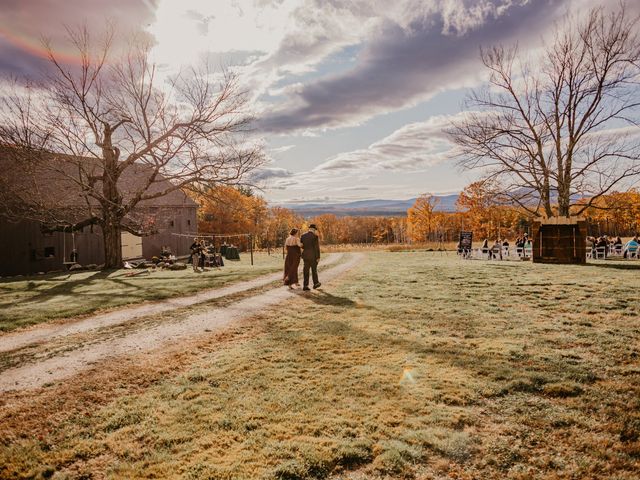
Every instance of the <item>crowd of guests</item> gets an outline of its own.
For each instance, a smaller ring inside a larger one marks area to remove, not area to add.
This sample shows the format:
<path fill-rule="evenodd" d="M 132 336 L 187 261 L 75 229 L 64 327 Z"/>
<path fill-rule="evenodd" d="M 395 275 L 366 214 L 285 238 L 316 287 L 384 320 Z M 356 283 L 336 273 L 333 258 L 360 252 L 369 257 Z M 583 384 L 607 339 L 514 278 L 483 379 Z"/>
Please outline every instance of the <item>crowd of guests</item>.
<path fill-rule="evenodd" d="M 221 254 L 217 254 L 216 250 L 214 245 L 207 242 L 203 239 L 194 238 L 194 242 L 190 245 L 190 255 L 187 261 L 187 264 L 193 264 L 193 268 L 195 272 L 204 271 L 206 259 L 208 259 L 210 264 L 216 267 L 220 267 L 224 266 L 224 261 Z M 222 246 L 227 247 L 226 242 Z M 197 260 L 194 262 L 194 258 Z"/>
<path fill-rule="evenodd" d="M 610 237 L 606 235 L 604 235 L 597 237 L 587 237 L 587 249 L 595 259 L 596 258 L 602 256 L 605 258 L 610 255 L 621 255 L 625 258 L 636 256 L 640 243 L 637 235 L 625 243 L 622 240 L 620 236 Z"/>
<path fill-rule="evenodd" d="M 640 257 L 640 241 L 637 235 L 625 243 L 620 236 L 610 237 L 606 235 L 596 237 L 587 237 L 587 250 L 593 258 L 605 258 L 610 255 L 622 256 L 624 258 L 636 258 Z M 492 244 L 485 238 L 482 243 L 480 250 L 483 255 L 487 255 L 487 259 L 502 259 L 504 255 L 510 255 L 510 245 L 507 239 L 502 240 L 497 239 Z M 515 250 L 518 257 L 528 257 L 532 248 L 532 241 L 528 238 L 528 234 L 524 233 L 515 240 Z M 470 248 L 464 248 L 461 240 L 458 244 L 457 249 L 459 254 L 466 257 L 472 253 Z"/>
<path fill-rule="evenodd" d="M 489 240 L 485 238 L 480 248 L 482 254 L 487 255 L 488 260 L 496 258 L 502 259 L 503 255 L 510 255 L 510 242 L 506 239 L 496 239 L 494 243 L 490 245 Z M 526 252 L 532 248 L 532 244 L 526 232 L 524 235 L 518 237 L 515 241 L 515 248 L 516 254 L 520 257 L 526 256 Z M 470 255 L 470 249 L 464 247 L 461 240 L 458 244 L 457 248 L 458 254 L 465 256 Z"/>

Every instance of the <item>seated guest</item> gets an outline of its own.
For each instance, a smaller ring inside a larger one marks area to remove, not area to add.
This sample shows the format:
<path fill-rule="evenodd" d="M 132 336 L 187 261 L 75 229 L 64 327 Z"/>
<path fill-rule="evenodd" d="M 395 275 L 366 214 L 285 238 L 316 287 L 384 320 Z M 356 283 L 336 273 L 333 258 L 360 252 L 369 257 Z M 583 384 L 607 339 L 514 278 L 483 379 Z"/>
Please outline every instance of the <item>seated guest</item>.
<path fill-rule="evenodd" d="M 495 258 L 499 256 L 500 260 L 502 260 L 502 247 L 501 243 L 499 239 L 496 239 L 496 240 L 489 252 L 489 259 Z"/>
<path fill-rule="evenodd" d="M 623 250 L 623 258 L 628 258 L 632 255 L 637 255 L 638 250 L 640 247 L 640 243 L 637 236 L 635 236 L 624 245 Z"/>
<path fill-rule="evenodd" d="M 587 251 L 591 251 L 593 254 L 593 250 L 595 247 L 595 238 L 590 236 L 587 236 L 586 241 L 586 247 Z"/>
<path fill-rule="evenodd" d="M 509 255 L 509 249 L 510 245 L 507 239 L 503 239 L 505 240 L 502 242 L 503 251 L 508 255 Z"/>
<path fill-rule="evenodd" d="M 608 242 L 606 235 L 604 235 L 600 237 L 596 243 L 596 249 L 601 249 L 604 253 L 604 257 L 607 258 Z"/>

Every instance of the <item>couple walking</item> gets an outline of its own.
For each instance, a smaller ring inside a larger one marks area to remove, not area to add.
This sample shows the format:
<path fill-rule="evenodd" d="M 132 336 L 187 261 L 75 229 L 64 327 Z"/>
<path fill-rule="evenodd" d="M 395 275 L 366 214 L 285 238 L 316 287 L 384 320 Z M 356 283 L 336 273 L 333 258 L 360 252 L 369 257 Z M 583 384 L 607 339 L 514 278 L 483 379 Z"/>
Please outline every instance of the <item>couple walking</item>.
<path fill-rule="evenodd" d="M 317 290 L 321 285 L 318 278 L 317 267 L 320 255 L 319 239 L 317 233 L 317 228 L 315 224 L 310 224 L 307 232 L 299 237 L 299 230 L 294 228 L 290 232 L 290 236 L 285 240 L 286 254 L 284 272 L 284 284 L 291 288 L 295 285 L 299 285 L 298 280 L 298 268 L 301 257 L 303 260 L 303 291 L 309 291 L 309 274 L 310 270 L 313 280 L 313 288 Z"/>

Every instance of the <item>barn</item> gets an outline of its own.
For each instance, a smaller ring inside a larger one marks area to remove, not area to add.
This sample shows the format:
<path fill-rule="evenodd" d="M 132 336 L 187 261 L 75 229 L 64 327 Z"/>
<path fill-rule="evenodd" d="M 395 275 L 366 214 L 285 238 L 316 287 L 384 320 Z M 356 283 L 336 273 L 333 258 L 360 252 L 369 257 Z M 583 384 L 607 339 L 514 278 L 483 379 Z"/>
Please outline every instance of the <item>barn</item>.
<path fill-rule="evenodd" d="M 0 210 L 0 276 L 27 275 L 64 269 L 71 260 L 71 254 L 74 249 L 77 254 L 77 262 L 83 265 L 104 263 L 104 247 L 101 229 L 95 224 L 63 231 L 50 231 L 39 221 L 8 214 L 6 208 Z M 149 235 L 137 236 L 127 232 L 122 232 L 122 247 L 123 259 L 140 258 L 151 258 L 160 254 L 163 246 L 167 247 L 176 255 L 188 255 L 192 238 L 176 235 L 197 232 L 197 204 L 181 190 L 173 190 L 168 194 L 140 202 L 132 213 L 140 223 L 145 225 Z M 72 209 L 79 196 L 73 181 L 54 175 L 47 179 L 46 188 L 40 188 L 38 193 L 41 204 L 61 205 L 63 198 L 65 208 Z M 126 196 L 127 192 L 135 192 L 149 180 L 149 169 L 141 164 L 125 170 L 120 187 Z M 0 183 L 2 207 L 21 201 L 15 195 L 20 189 L 8 188 L 7 182 L 23 181 L 17 175 L 3 175 Z M 162 192 L 170 185 L 166 179 L 157 178 L 149 189 Z M 0 148 L 0 169 L 16 171 L 15 165 L 7 165 L 3 162 Z M 79 210 L 87 206 L 77 205 Z"/>

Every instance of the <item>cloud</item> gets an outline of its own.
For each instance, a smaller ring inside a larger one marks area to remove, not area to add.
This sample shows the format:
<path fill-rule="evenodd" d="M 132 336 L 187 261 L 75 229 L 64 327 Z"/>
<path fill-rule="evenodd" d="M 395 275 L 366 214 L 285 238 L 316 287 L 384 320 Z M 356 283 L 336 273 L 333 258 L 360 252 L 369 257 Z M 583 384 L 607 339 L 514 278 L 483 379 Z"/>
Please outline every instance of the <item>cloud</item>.
<path fill-rule="evenodd" d="M 362 175 L 368 173 L 389 170 L 408 172 L 421 171 L 448 160 L 451 156 L 453 147 L 443 130 L 452 121 L 467 114 L 462 113 L 454 116 L 437 116 L 423 122 L 412 123 L 404 126 L 366 148 L 339 154 L 314 168 L 313 174 L 326 173 L 334 174 L 355 171 Z"/>
<path fill-rule="evenodd" d="M 272 153 L 278 154 L 279 153 L 283 153 L 292 149 L 295 148 L 295 145 L 286 145 L 284 146 L 268 149 Z"/>
<path fill-rule="evenodd" d="M 418 179 L 420 174 L 451 161 L 456 154 L 456 147 L 449 140 L 444 130 L 453 122 L 462 120 L 471 113 L 477 114 L 480 112 L 461 112 L 456 114 L 435 116 L 425 121 L 407 124 L 365 148 L 344 152 L 329 158 L 310 170 L 290 174 L 282 178 L 271 177 L 267 190 L 276 191 L 304 192 L 305 197 L 329 194 L 333 197 L 343 197 L 363 192 L 377 192 L 384 191 L 386 195 L 400 196 L 415 195 L 425 188 L 396 182 L 406 181 L 408 175 Z M 431 186 L 430 190 L 437 190 L 437 186 Z M 451 190 L 451 186 L 443 187 L 447 190 Z"/>
<path fill-rule="evenodd" d="M 65 63 L 73 63 L 76 59 L 76 52 L 67 45 L 65 26 L 76 28 L 86 25 L 89 32 L 97 38 L 103 34 L 109 21 L 115 26 L 117 33 L 115 40 L 115 47 L 124 46 L 132 33 L 141 32 L 154 18 L 155 0 L 132 1 L 128 0 L 115 0 L 107 2 L 99 0 L 66 0 L 62 2 L 53 2 L 49 0 L 3 0 L 0 5 L 0 74 L 26 75 L 32 77 L 39 75 L 49 65 L 45 60 L 46 52 L 42 44 L 42 38 L 49 38 L 58 57 Z"/>
<path fill-rule="evenodd" d="M 459 0 L 423 2 L 404 2 L 402 13 L 381 18 L 375 29 L 371 30 L 353 68 L 345 72 L 296 86 L 288 92 L 288 100 L 278 108 L 266 113 L 260 125 L 264 131 L 278 133 L 317 128 L 334 128 L 359 124 L 374 116 L 414 105 L 444 90 L 465 86 L 478 80 L 479 64 L 479 46 L 514 42 L 535 43 L 543 31 L 564 12 L 565 2 L 549 0 L 484 0 L 475 2 Z"/>
<path fill-rule="evenodd" d="M 251 181 L 256 183 L 263 182 L 276 178 L 279 179 L 291 177 L 295 174 L 287 169 L 276 167 L 265 167 L 256 171 L 251 174 Z"/>

